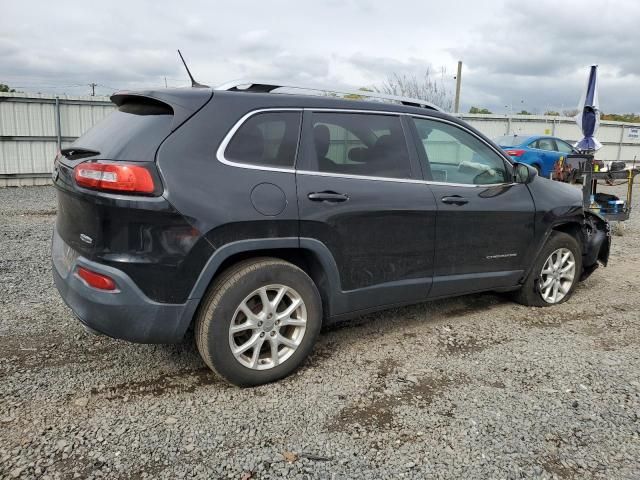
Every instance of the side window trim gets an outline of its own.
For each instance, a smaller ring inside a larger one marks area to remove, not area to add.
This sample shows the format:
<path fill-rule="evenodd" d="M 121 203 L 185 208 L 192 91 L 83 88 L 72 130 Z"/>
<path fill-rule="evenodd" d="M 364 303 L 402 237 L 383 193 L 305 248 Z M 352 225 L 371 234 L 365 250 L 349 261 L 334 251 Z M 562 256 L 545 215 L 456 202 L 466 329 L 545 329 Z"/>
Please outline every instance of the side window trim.
<path fill-rule="evenodd" d="M 304 132 L 306 113 L 314 111 L 325 112 L 366 113 L 384 114 L 410 118 L 412 117 L 438 121 L 453 125 L 469 133 L 489 147 L 501 157 L 508 167 L 508 171 L 512 172 L 513 163 L 498 150 L 468 128 L 443 118 L 427 115 L 379 110 L 328 108 L 270 107 L 249 111 L 238 120 L 224 137 L 216 152 L 216 159 L 226 165 L 246 169 L 299 174 L 381 181 L 400 183 L 415 183 L 458 186 L 472 188 L 484 188 L 499 185 L 512 184 L 513 182 L 494 184 L 462 184 L 434 181 L 427 178 L 424 172 L 417 171 L 418 178 L 404 179 L 384 177 L 352 175 L 313 171 L 309 169 L 304 160 Z M 237 131 L 251 116 L 265 112 L 280 112 L 283 111 L 302 112 L 302 118 L 297 147 L 295 163 L 293 168 L 281 168 L 235 162 L 229 160 L 224 157 L 224 151 Z M 408 132 L 404 129 L 405 135 L 414 138 L 414 142 L 419 140 L 411 128 Z M 412 157 L 412 144 L 407 140 L 407 146 Z M 412 170 L 415 164 L 412 160 Z M 300 161 L 302 152 L 302 161 Z"/>
<path fill-rule="evenodd" d="M 425 115 L 407 114 L 408 117 L 419 118 L 449 124 L 464 131 L 472 136 L 489 148 L 503 161 L 505 168 L 507 174 L 511 176 L 511 180 L 500 183 L 492 184 L 468 184 L 449 182 L 434 181 L 427 177 L 427 172 L 424 172 L 425 178 L 427 179 L 425 183 L 439 185 L 447 185 L 469 187 L 473 188 L 503 185 L 509 185 L 514 184 L 513 171 L 513 164 L 510 159 L 506 159 L 504 152 L 497 150 L 492 145 L 469 129 L 463 126 L 449 120 L 433 116 Z M 417 147 L 421 142 L 415 125 L 411 132 L 414 136 Z M 430 163 L 425 149 L 423 155 L 430 170 Z"/>
<path fill-rule="evenodd" d="M 239 129 L 246 123 L 248 119 L 258 114 L 263 113 L 292 112 L 299 112 L 302 118 L 303 108 L 264 108 L 250 111 L 244 115 L 236 122 L 225 136 L 219 146 L 216 152 L 216 156 L 217 160 L 226 165 L 246 169 L 267 171 L 289 173 L 296 173 L 296 166 L 300 151 L 300 141 L 302 126 L 302 119 L 300 120 L 298 128 L 298 135 L 295 158 L 293 167 L 276 167 L 238 162 L 230 160 L 225 157 L 225 152 L 232 139 Z"/>

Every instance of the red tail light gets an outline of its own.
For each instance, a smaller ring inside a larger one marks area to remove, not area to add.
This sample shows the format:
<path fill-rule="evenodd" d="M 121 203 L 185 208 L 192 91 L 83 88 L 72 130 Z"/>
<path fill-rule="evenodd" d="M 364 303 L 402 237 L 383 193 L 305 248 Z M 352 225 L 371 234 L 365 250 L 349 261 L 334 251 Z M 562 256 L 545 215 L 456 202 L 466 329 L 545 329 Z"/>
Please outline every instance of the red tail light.
<path fill-rule="evenodd" d="M 523 155 L 525 151 L 521 149 L 510 149 L 504 151 L 509 155 L 513 157 L 519 157 Z"/>
<path fill-rule="evenodd" d="M 155 186 L 153 178 L 150 172 L 147 168 L 136 165 L 116 163 L 104 163 L 88 162 L 77 165 L 74 170 L 75 179 L 77 184 L 82 187 L 100 190 L 113 191 L 119 191 L 131 193 L 150 194 L 155 191 Z"/>
<path fill-rule="evenodd" d="M 114 280 L 110 277 L 105 275 L 94 272 L 83 267 L 77 267 L 77 274 L 89 285 L 94 288 L 102 290 L 112 291 L 116 289 L 116 285 Z"/>

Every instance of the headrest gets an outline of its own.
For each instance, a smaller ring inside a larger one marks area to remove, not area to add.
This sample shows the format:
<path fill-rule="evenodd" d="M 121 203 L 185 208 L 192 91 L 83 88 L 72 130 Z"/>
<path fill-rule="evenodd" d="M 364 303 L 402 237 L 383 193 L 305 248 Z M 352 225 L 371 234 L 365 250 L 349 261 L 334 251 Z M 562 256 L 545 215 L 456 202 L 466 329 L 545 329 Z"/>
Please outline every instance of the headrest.
<path fill-rule="evenodd" d="M 320 124 L 315 126 L 313 130 L 314 140 L 316 151 L 318 158 L 325 157 L 328 152 L 330 143 L 330 132 L 329 128 L 325 125 Z"/>

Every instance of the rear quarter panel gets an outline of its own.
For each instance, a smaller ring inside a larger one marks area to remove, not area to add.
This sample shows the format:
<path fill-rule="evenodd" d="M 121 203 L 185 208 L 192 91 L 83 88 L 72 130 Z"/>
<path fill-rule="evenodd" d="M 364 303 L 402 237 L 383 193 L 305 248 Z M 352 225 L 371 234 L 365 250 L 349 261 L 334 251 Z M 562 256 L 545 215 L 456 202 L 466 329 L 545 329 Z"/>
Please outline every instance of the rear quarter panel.
<path fill-rule="evenodd" d="M 233 101 L 214 94 L 214 98 L 190 120 L 167 139 L 160 148 L 157 155 L 157 162 L 165 187 L 164 196 L 185 218 L 192 226 L 198 229 L 211 247 L 211 253 L 228 244 L 244 240 L 284 238 L 298 238 L 298 213 L 294 173 L 277 172 L 232 166 L 221 163 L 216 157 L 218 147 L 232 127 L 248 112 L 259 108 L 248 94 L 246 102 L 236 97 Z M 275 185 L 285 194 L 285 204 L 283 210 L 276 215 L 265 215 L 256 210 L 251 199 L 251 192 L 257 185 L 265 183 Z M 194 267 L 200 273 L 211 256 L 198 259 Z"/>

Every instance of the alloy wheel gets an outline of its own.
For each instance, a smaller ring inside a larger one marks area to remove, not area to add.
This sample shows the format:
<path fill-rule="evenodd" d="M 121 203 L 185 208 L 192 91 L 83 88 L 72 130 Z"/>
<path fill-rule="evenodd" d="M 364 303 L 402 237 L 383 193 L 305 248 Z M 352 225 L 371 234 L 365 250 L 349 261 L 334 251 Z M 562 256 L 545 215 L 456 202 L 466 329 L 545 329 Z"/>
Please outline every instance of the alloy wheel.
<path fill-rule="evenodd" d="M 559 248 L 551 253 L 545 262 L 540 274 L 539 283 L 539 291 L 543 300 L 548 303 L 552 304 L 560 302 L 569 292 L 573 284 L 576 272 L 575 267 L 575 259 L 573 254 L 568 248 Z"/>
<path fill-rule="evenodd" d="M 279 284 L 274 284 L 261 287 L 249 294 L 238 306 L 231 321 L 229 329 L 229 342 L 232 353 L 238 362 L 248 368 L 256 370 L 265 370 L 273 368 L 283 363 L 294 353 L 301 343 L 304 336 L 307 324 L 307 312 L 305 304 L 299 293 L 291 287 Z"/>

